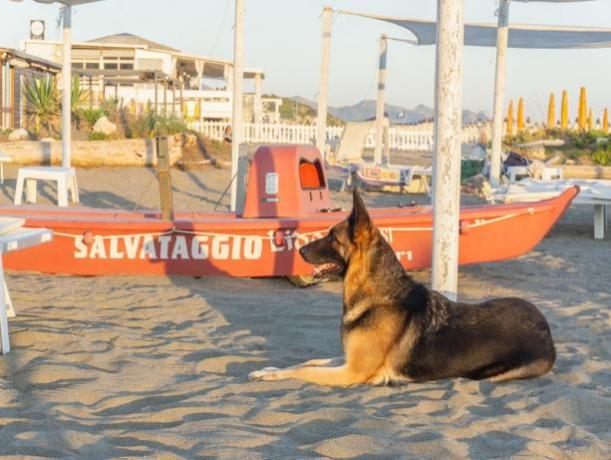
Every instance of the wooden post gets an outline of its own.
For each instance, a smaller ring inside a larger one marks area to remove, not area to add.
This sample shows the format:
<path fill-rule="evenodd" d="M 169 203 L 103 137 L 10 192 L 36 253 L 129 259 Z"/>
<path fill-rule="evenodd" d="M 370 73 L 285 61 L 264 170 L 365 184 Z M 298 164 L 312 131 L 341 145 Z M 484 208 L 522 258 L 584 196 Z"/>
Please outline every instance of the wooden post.
<path fill-rule="evenodd" d="M 165 118 L 166 115 L 167 117 L 167 97 L 168 87 L 168 83 L 167 79 L 164 79 L 163 84 L 163 107 L 162 112 Z"/>
<path fill-rule="evenodd" d="M 160 201 L 163 221 L 170 221 L 174 220 L 174 214 L 171 177 L 170 168 L 170 164 L 168 144 L 168 137 L 156 137 L 157 166 L 160 195 Z"/>
<path fill-rule="evenodd" d="M 90 76 L 88 77 L 89 89 L 89 108 L 92 109 L 94 104 L 93 88 L 92 81 L 92 76 Z"/>
<path fill-rule="evenodd" d="M 63 16 L 63 54 L 62 77 L 63 82 L 62 107 L 62 167 L 71 167 L 71 91 L 72 83 L 71 79 L 72 71 L 72 66 L 71 19 L 72 11 L 71 6 L 67 5 L 62 8 Z"/>
<path fill-rule="evenodd" d="M 464 0 L 438 0 L 435 103 L 435 138 L 433 184 L 434 189 L 433 200 L 434 210 L 432 288 L 454 300 L 457 296 L 457 286 L 460 200 L 460 169 L 462 134 L 462 101 L 464 30 Z"/>
<path fill-rule="evenodd" d="M 328 6 L 323 8 L 322 19 L 322 33 L 320 78 L 318 99 L 317 122 L 317 129 L 316 146 L 324 156 L 326 149 L 326 132 L 327 122 L 328 100 L 329 72 L 330 51 L 331 41 L 332 17 L 333 10 Z"/>
<path fill-rule="evenodd" d="M 497 43 L 496 67 L 493 118 L 492 127 L 492 147 L 491 158 L 490 181 L 493 186 L 498 186 L 500 180 L 501 164 L 501 157 L 503 133 L 503 118 L 504 108 L 506 55 L 508 44 L 509 0 L 500 0 L 498 12 Z"/>
<path fill-rule="evenodd" d="M 158 111 L 158 83 L 157 76 L 155 76 L 154 81 L 154 106 L 156 116 L 159 112 Z"/>
<path fill-rule="evenodd" d="M 235 212 L 238 208 L 238 183 L 241 182 L 239 165 L 240 151 L 240 146 L 242 142 L 243 132 L 243 60 L 244 56 L 243 43 L 243 19 L 244 13 L 243 0 L 235 0 L 234 52 L 233 73 L 233 99 L 232 122 L 232 153 L 231 176 L 232 181 L 231 186 L 231 210 Z"/>
<path fill-rule="evenodd" d="M 376 132 L 374 152 L 374 164 L 379 165 L 382 163 L 383 140 L 384 132 L 385 104 L 385 96 L 386 76 L 388 43 L 387 36 L 382 34 L 379 40 L 379 53 L 378 76 L 378 85 L 376 109 Z"/>
<path fill-rule="evenodd" d="M 181 76 L 180 81 L 180 89 L 179 87 L 180 93 L 180 110 L 181 118 L 185 119 L 185 113 L 184 92 L 184 77 Z"/>
<path fill-rule="evenodd" d="M 176 81 L 174 78 L 172 81 L 172 99 L 173 97 L 172 106 L 172 115 L 176 116 Z"/>

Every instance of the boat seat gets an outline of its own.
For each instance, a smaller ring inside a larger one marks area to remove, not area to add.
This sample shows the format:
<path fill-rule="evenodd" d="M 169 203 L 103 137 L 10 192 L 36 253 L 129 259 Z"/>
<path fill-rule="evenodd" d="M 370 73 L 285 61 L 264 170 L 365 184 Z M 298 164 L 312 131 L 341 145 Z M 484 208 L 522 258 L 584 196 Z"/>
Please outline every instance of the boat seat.
<path fill-rule="evenodd" d="M 14 200 L 14 204 L 18 205 L 22 204 L 22 197 L 24 189 L 24 182 L 26 189 L 26 202 L 31 203 L 36 203 L 37 181 L 40 180 L 55 181 L 57 184 L 57 202 L 59 207 L 68 207 L 68 193 L 69 191 L 73 202 L 78 203 L 79 199 L 78 189 L 75 169 L 71 167 L 25 167 L 19 169 Z"/>

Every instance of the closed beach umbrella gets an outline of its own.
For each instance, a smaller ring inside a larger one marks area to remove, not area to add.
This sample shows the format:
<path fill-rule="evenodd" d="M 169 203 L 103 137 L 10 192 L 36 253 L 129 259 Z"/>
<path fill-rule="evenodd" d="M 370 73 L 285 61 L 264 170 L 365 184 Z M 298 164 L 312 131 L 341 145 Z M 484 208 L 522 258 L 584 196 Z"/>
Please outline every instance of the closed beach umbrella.
<path fill-rule="evenodd" d="M 64 5 L 62 12 L 63 18 L 63 57 L 62 74 L 63 88 L 62 111 L 62 167 L 71 167 L 71 76 L 72 68 L 71 61 L 72 55 L 71 20 L 72 6 L 96 2 L 102 0 L 33 0 L 39 3 L 49 4 L 58 3 Z M 20 2 L 23 0 L 10 0 L 14 2 Z"/>

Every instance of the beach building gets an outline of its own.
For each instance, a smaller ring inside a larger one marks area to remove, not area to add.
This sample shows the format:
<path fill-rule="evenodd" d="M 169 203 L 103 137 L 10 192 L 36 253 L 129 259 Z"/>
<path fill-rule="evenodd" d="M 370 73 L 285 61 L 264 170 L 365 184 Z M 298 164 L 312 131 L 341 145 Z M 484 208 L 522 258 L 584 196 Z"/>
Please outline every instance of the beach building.
<path fill-rule="evenodd" d="M 0 48 L 0 130 L 11 130 L 27 126 L 27 121 L 24 115 L 27 102 L 23 96 L 24 82 L 29 78 L 58 74 L 62 67 L 55 62 L 17 50 L 8 48 Z"/>
<path fill-rule="evenodd" d="M 161 112 L 174 114 L 197 121 L 227 121 L 231 119 L 232 109 L 232 85 L 233 63 L 227 60 L 189 54 L 174 48 L 128 33 L 123 33 L 102 37 L 84 42 L 75 42 L 72 46 L 72 69 L 82 76 L 81 83 L 90 90 L 93 103 L 104 98 L 115 97 L 125 104 L 134 104 L 140 109 L 148 105 Z M 244 96 L 252 102 L 247 105 L 251 111 L 245 115 L 254 121 L 273 120 L 279 117 L 278 104 L 270 103 L 262 96 L 262 85 L 265 75 L 262 69 L 245 69 L 243 77 L 253 83 L 254 91 Z M 23 42 L 23 48 L 26 53 L 57 63 L 62 63 L 62 42 L 37 39 L 30 39 Z M 264 113 L 265 108 L 271 108 L 274 113 Z"/>

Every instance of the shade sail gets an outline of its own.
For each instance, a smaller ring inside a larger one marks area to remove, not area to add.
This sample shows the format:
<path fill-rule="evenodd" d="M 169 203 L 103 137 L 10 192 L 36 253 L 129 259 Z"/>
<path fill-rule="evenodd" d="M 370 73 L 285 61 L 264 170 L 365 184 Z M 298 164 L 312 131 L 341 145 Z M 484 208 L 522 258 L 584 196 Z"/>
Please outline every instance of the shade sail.
<path fill-rule="evenodd" d="M 510 25 L 509 30 L 509 48 L 551 49 L 570 49 L 607 48 L 611 47 L 611 29 L 599 28 L 535 25 Z M 427 20 L 389 17 L 343 11 L 339 13 L 354 15 L 389 22 L 408 29 L 416 36 L 419 45 L 434 45 L 436 41 L 436 22 Z M 497 26 L 493 24 L 465 24 L 465 45 L 471 46 L 497 47 Z"/>
<path fill-rule="evenodd" d="M 39 3 L 49 4 L 56 3 L 60 3 L 69 6 L 74 6 L 88 3 L 92 3 L 101 0 L 33 0 Z M 11 0 L 14 1 L 22 1 L 20 0 Z"/>

